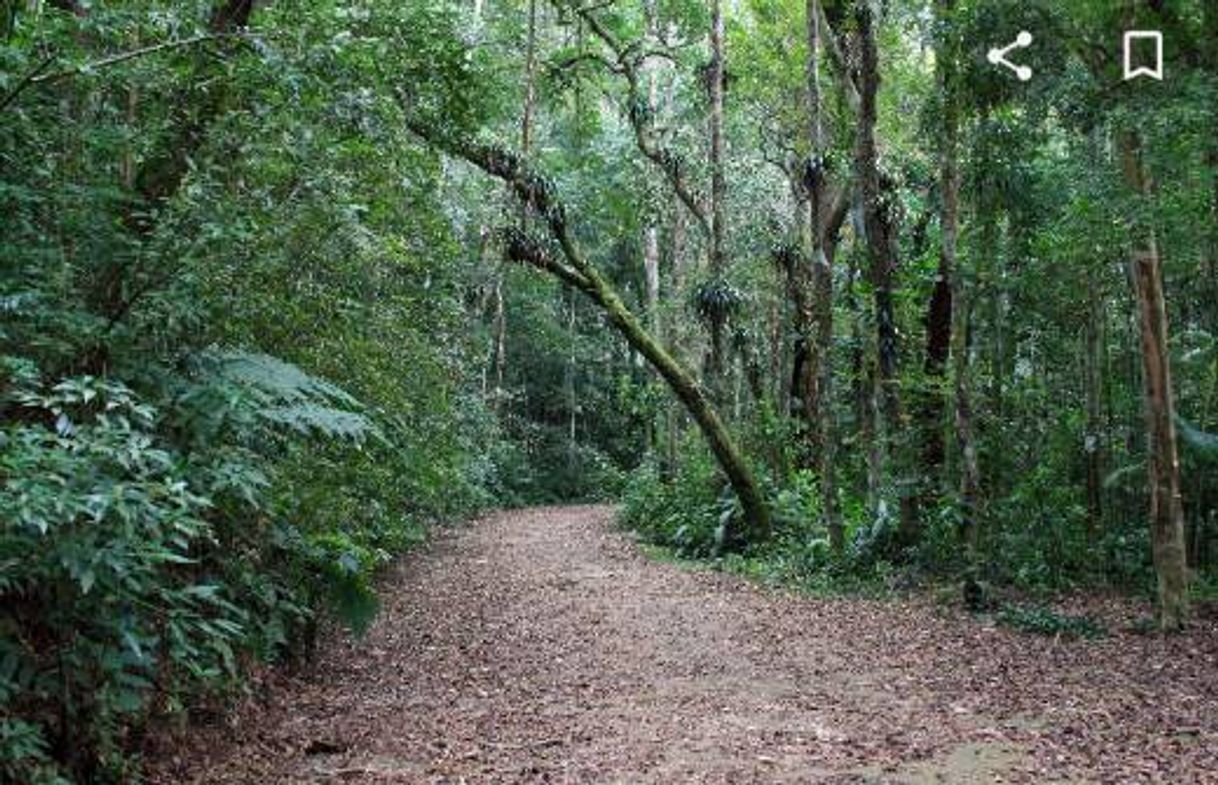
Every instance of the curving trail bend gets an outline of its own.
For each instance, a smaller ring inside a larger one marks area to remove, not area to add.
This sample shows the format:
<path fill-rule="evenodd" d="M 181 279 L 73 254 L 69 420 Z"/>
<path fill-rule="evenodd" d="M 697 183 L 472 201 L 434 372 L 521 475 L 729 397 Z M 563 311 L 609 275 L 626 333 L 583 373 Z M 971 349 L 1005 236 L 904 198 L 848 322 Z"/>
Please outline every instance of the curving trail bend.
<path fill-rule="evenodd" d="M 364 641 L 333 639 L 311 673 L 273 691 L 270 704 L 248 709 L 234 726 L 201 731 L 151 765 L 153 783 L 858 783 L 1123 782 L 1218 783 L 1218 631 L 1213 623 L 1169 640 L 1120 632 L 1100 641 L 1068 641 L 1016 634 L 918 602 L 815 599 L 760 587 L 733 576 L 650 561 L 613 525 L 610 507 L 567 507 L 502 512 L 439 535 L 430 546 L 401 561 L 385 584 L 383 613 Z"/>

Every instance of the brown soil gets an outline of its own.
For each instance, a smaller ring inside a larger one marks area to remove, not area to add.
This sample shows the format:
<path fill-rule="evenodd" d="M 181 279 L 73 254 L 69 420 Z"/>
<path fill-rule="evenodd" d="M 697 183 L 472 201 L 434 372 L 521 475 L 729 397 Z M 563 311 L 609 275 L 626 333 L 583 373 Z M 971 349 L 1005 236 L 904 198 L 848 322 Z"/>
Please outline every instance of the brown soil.
<path fill-rule="evenodd" d="M 1169 639 L 1120 632 L 1099 641 L 1054 640 L 994 628 L 921 602 L 812 599 L 756 586 L 736 577 L 651 561 L 613 527 L 610 508 L 579 507 L 504 512 L 439 536 L 430 547 L 404 560 L 386 583 L 383 614 L 363 641 L 332 640 L 312 673 L 274 691 L 269 704 L 246 711 L 233 726 L 199 731 L 150 766 L 153 783 L 865 783 L 1118 782 L 1218 783 L 1218 630 L 1211 624 Z"/>

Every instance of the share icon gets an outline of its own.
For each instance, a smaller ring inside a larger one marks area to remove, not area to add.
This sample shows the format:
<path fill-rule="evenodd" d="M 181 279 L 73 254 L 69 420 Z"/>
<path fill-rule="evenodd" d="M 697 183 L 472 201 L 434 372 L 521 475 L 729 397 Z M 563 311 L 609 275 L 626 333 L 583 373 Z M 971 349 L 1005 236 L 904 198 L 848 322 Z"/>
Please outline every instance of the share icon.
<path fill-rule="evenodd" d="M 989 50 L 987 58 L 991 64 L 1004 66 L 1012 70 L 1020 81 L 1028 81 L 1032 78 L 1033 72 L 1032 68 L 1014 63 L 1006 58 L 1014 50 L 1028 48 L 1033 42 L 1033 35 L 1027 31 L 1021 31 L 1014 42 L 1004 47 L 996 47 Z"/>

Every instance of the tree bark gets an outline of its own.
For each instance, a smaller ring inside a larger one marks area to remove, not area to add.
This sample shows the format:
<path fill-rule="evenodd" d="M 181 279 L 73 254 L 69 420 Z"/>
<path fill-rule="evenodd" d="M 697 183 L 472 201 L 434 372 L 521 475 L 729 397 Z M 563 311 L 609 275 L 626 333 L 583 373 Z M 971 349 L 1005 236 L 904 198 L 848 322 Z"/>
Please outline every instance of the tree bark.
<path fill-rule="evenodd" d="M 937 505 L 942 485 L 941 473 L 946 454 L 943 419 L 946 403 L 945 376 L 952 340 L 953 281 L 957 259 L 959 224 L 959 172 L 958 157 L 959 115 L 957 90 L 957 47 L 954 27 L 955 0 L 938 0 L 936 8 L 939 32 L 936 57 L 937 79 L 942 101 L 940 153 L 940 210 L 941 246 L 935 284 L 925 317 L 926 341 L 923 367 L 927 388 L 923 394 L 920 420 L 922 492 L 924 504 Z"/>
<path fill-rule="evenodd" d="M 1083 345 L 1086 418 L 1086 432 L 1084 437 L 1085 477 L 1088 517 L 1088 533 L 1092 542 L 1097 542 L 1104 529 L 1103 468 L 1105 451 L 1104 446 L 1105 437 L 1102 410 L 1103 388 L 1103 326 L 1105 303 L 1096 278 L 1093 274 L 1088 284 L 1088 305 Z"/>
<path fill-rule="evenodd" d="M 1211 133 L 1207 158 L 1212 194 L 1206 263 L 1208 297 L 1203 300 L 1207 305 L 1207 311 L 1210 316 L 1207 327 L 1213 333 L 1218 333 L 1218 106 L 1211 106 Z M 1207 64 L 1211 74 L 1218 74 L 1218 3 L 1209 2 L 1205 4 L 1204 27 L 1204 38 L 1208 43 L 1206 55 Z"/>
<path fill-rule="evenodd" d="M 537 21 L 537 0 L 528 0 L 527 30 L 525 60 L 525 90 L 523 100 L 521 124 L 521 150 L 523 158 L 528 159 L 532 149 L 534 117 L 536 99 Z M 521 223 L 523 228 L 527 220 L 528 205 L 521 205 Z"/>
<path fill-rule="evenodd" d="M 807 35 L 807 56 L 806 67 L 808 126 L 811 154 L 806 171 L 806 185 L 808 196 L 808 224 L 811 243 L 807 255 L 811 268 L 812 306 L 808 321 L 810 329 L 804 343 L 812 349 L 806 364 L 804 392 L 812 434 L 811 449 L 817 465 L 821 490 L 823 519 L 828 531 L 832 550 L 839 555 L 844 552 L 844 529 L 838 505 L 835 477 L 836 438 L 832 394 L 833 282 L 823 212 L 826 204 L 827 150 L 821 110 L 822 98 L 820 64 L 824 35 L 821 25 L 822 14 L 819 0 L 807 0 L 805 8 Z"/>
<path fill-rule="evenodd" d="M 1176 630 L 1188 620 L 1189 599 L 1183 514 L 1168 337 L 1168 325 L 1163 287 L 1162 262 L 1155 229 L 1139 220 L 1133 222 L 1132 275 L 1139 315 L 1150 494 L 1150 520 L 1153 559 L 1158 579 L 1160 626 L 1163 630 Z M 1142 156 L 1141 141 L 1136 131 L 1122 131 L 1118 141 L 1122 166 L 1128 186 L 1142 198 L 1151 196 L 1153 184 Z"/>
<path fill-rule="evenodd" d="M 930 473 L 932 482 L 937 482 L 946 453 L 940 421 L 945 407 L 946 390 L 942 386 L 947 361 L 951 358 L 954 383 L 954 430 L 956 446 L 960 456 L 960 533 L 967 561 L 971 567 L 976 562 L 978 539 L 977 509 L 980 492 L 980 476 L 973 429 L 972 392 L 968 339 L 971 308 L 958 258 L 960 173 L 959 166 L 959 97 L 957 91 L 957 36 L 952 28 L 957 0 L 939 0 L 937 8 L 941 36 L 937 59 L 939 84 L 943 99 L 942 136 L 940 153 L 941 203 L 941 250 L 937 280 L 927 317 L 926 373 L 933 387 L 926 422 L 923 468 Z M 938 486 L 932 491 L 937 498 Z"/>
<path fill-rule="evenodd" d="M 974 431 L 972 374 L 970 356 L 970 333 L 972 297 L 960 267 L 957 263 L 953 268 L 952 285 L 953 291 L 951 354 L 954 386 L 954 430 L 956 446 L 959 453 L 960 539 L 963 544 L 967 562 L 973 566 L 977 557 L 979 534 L 979 507 L 981 495 L 981 478 Z"/>
<path fill-rule="evenodd" d="M 901 486 L 903 469 L 897 435 L 904 427 L 904 416 L 898 377 L 898 336 L 896 324 L 894 289 L 897 260 L 895 213 L 891 188 L 885 187 L 879 168 L 876 134 L 878 89 L 880 81 L 877 37 L 871 0 L 856 0 L 855 10 L 860 42 L 860 104 L 856 158 L 875 307 L 877 350 L 876 356 L 877 380 L 883 416 L 883 437 L 889 474 L 897 479 L 900 502 L 900 535 L 905 544 L 912 544 L 920 536 L 916 495 Z"/>
<path fill-rule="evenodd" d="M 660 232 L 657 220 L 653 215 L 644 229 L 643 246 L 645 310 L 647 328 L 655 338 L 663 343 L 663 333 L 661 327 L 660 302 Z M 645 66 L 647 85 L 647 98 L 649 112 L 653 117 L 658 110 L 658 89 L 656 73 L 653 68 Z M 657 414 L 649 413 L 646 424 L 647 442 L 648 449 L 652 454 L 656 453 L 658 429 Z M 648 6 L 649 29 L 652 25 L 652 9 Z"/>
<path fill-rule="evenodd" d="M 722 284 L 726 271 L 726 186 L 724 133 L 725 35 L 722 0 L 711 0 L 710 65 L 708 73 L 709 113 L 709 162 L 711 181 L 711 206 L 710 279 L 716 284 Z M 727 314 L 718 304 L 709 309 L 711 346 L 706 371 L 707 383 L 713 394 L 717 394 L 723 383 L 724 367 L 724 338 Z"/>

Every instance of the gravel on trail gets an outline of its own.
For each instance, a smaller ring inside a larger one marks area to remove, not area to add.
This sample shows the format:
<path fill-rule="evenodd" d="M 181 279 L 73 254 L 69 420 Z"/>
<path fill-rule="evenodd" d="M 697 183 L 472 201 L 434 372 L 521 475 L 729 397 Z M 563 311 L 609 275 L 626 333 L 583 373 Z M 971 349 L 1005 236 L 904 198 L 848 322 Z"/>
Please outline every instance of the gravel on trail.
<path fill-rule="evenodd" d="M 1118 628 L 1101 640 L 1078 640 L 1021 634 L 921 600 L 819 599 L 754 584 L 739 577 L 650 560 L 613 522 L 612 508 L 591 506 L 507 511 L 437 533 L 431 544 L 400 561 L 383 583 L 383 612 L 363 640 L 332 635 L 307 673 L 281 680 L 262 702 L 239 711 L 231 723 L 193 729 L 148 762 L 153 785 L 200 783 L 1161 783 L 1218 783 L 1218 625 L 1208 621 L 1179 636 L 1140 635 Z"/>

